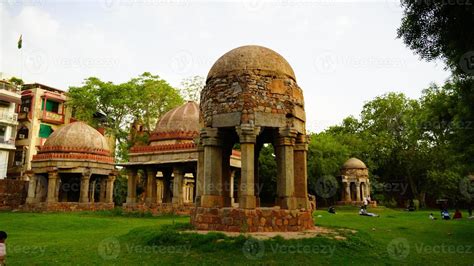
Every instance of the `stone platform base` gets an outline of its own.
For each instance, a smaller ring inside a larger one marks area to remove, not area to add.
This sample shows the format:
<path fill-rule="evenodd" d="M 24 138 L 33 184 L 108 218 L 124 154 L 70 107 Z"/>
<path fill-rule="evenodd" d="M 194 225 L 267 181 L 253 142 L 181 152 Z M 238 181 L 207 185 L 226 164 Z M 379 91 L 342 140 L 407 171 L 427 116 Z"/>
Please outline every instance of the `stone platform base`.
<path fill-rule="evenodd" d="M 191 215 L 191 223 L 198 230 L 208 230 L 236 232 L 284 232 L 309 230 L 314 228 L 311 211 L 305 210 L 287 210 L 276 208 L 259 208 L 250 210 L 237 208 L 209 208 L 197 207 Z"/>
<path fill-rule="evenodd" d="M 145 203 L 126 203 L 122 205 L 125 212 L 149 212 L 153 215 L 173 214 L 176 215 L 190 215 L 192 211 L 195 207 L 195 203 L 187 203 L 178 205 L 174 203 L 151 203 L 153 204 Z"/>
<path fill-rule="evenodd" d="M 84 211 L 93 211 L 110 210 L 114 208 L 114 203 L 86 203 L 68 202 L 64 202 L 50 203 L 43 202 L 39 203 L 28 203 L 20 207 L 20 210 L 24 211 L 39 212 L 63 212 Z"/>
<path fill-rule="evenodd" d="M 349 201 L 351 202 L 343 201 L 339 201 L 338 200 L 337 205 L 344 206 L 357 206 L 359 207 L 363 205 L 363 201 Z M 375 201 L 371 201 L 370 204 L 367 205 L 370 207 L 377 207 L 377 202 Z"/>

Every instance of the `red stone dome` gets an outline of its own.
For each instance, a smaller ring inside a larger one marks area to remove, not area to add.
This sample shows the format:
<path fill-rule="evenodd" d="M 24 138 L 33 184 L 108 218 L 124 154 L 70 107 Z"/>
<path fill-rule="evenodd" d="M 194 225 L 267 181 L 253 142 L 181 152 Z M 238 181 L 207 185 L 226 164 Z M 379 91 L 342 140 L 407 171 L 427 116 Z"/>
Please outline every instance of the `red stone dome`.
<path fill-rule="evenodd" d="M 199 104 L 193 101 L 188 101 L 188 102 L 165 113 L 162 117 L 157 123 L 155 129 L 152 134 L 150 138 L 151 141 L 171 140 L 191 140 L 199 134 L 200 127 L 199 124 Z"/>

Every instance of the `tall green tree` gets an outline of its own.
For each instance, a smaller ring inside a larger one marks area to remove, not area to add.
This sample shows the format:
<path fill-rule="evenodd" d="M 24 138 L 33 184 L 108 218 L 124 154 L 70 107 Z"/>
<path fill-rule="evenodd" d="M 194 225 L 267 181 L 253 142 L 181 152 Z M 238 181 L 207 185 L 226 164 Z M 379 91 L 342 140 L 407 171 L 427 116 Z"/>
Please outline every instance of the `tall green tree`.
<path fill-rule="evenodd" d="M 96 127 L 100 126 L 105 127 L 107 133 L 116 138 L 117 144 L 117 154 L 118 159 L 127 160 L 128 150 L 134 143 L 134 140 L 129 138 L 131 123 L 138 122 L 144 126 L 145 131 L 151 131 L 158 118 L 165 112 L 183 103 L 183 101 L 177 89 L 172 87 L 158 76 L 146 72 L 136 78 L 134 78 L 127 82 L 119 84 L 115 84 L 111 82 L 105 82 L 95 77 L 87 78 L 81 87 L 70 87 L 68 94 L 68 100 L 67 104 L 73 108 L 73 116 L 78 119 L 85 121 Z"/>

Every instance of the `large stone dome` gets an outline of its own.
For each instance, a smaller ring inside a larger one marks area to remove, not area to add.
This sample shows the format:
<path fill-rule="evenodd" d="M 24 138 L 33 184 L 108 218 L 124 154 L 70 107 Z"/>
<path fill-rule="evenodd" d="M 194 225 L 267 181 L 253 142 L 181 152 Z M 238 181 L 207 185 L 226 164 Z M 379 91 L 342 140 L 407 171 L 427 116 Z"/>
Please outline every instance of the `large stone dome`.
<path fill-rule="evenodd" d="M 65 152 L 86 153 L 104 155 L 110 155 L 110 149 L 105 137 L 95 129 L 83 122 L 74 122 L 69 124 L 68 124 L 61 127 L 51 134 L 44 144 L 39 153 L 58 152 Z"/>
<path fill-rule="evenodd" d="M 188 102 L 165 113 L 162 117 L 157 123 L 154 131 L 151 136 L 150 140 L 154 141 L 158 140 L 181 139 L 188 139 L 192 140 L 196 136 L 197 136 L 200 129 L 199 122 L 199 106 L 196 102 L 192 101 L 188 101 Z"/>
<path fill-rule="evenodd" d="M 249 45 L 236 48 L 228 52 L 219 58 L 213 65 L 208 74 L 207 79 L 222 77 L 227 75 L 244 71 L 255 70 L 286 76 L 296 80 L 294 72 L 289 64 L 281 55 L 274 51 L 265 47 L 254 45 Z"/>
<path fill-rule="evenodd" d="M 354 158 L 351 158 L 344 163 L 342 168 L 345 169 L 365 169 L 367 168 L 365 164 L 365 163 L 358 159 L 353 157 Z"/>

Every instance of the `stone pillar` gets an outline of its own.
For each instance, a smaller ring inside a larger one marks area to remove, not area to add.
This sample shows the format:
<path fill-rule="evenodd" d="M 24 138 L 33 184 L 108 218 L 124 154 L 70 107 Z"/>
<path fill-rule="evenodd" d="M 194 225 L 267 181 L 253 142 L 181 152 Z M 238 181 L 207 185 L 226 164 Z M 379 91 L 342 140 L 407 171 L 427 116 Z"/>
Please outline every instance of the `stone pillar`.
<path fill-rule="evenodd" d="M 223 149 L 222 156 L 222 194 L 224 202 L 224 206 L 227 207 L 231 207 L 232 205 L 230 187 L 231 174 L 230 161 L 232 151 L 232 147 L 231 146 L 227 146 L 227 147 Z"/>
<path fill-rule="evenodd" d="M 163 181 L 162 179 L 158 179 L 157 182 L 157 203 L 162 203 L 163 201 Z"/>
<path fill-rule="evenodd" d="M 146 194 L 146 198 L 145 202 L 149 204 L 154 203 L 156 203 L 156 172 L 153 168 L 149 167 L 146 170 L 147 179 Z"/>
<path fill-rule="evenodd" d="M 26 203 L 30 203 L 29 204 L 37 202 L 36 201 L 36 193 L 37 179 L 36 175 L 32 174 L 29 181 L 28 191 L 28 195 L 26 201 Z"/>
<path fill-rule="evenodd" d="M 184 173 L 182 169 L 175 167 L 177 168 L 173 168 L 173 177 L 174 175 L 173 182 L 173 194 L 172 203 L 175 204 L 182 205 L 183 203 L 183 185 Z"/>
<path fill-rule="evenodd" d="M 361 201 L 360 190 L 360 183 L 358 180 L 355 184 L 356 194 L 356 201 L 359 202 Z"/>
<path fill-rule="evenodd" d="M 252 209 L 256 208 L 255 183 L 255 171 L 254 167 L 255 159 L 255 146 L 257 137 L 260 132 L 260 128 L 249 125 L 242 125 L 236 128 L 238 134 L 240 139 L 241 149 L 241 178 L 239 190 L 239 208 L 248 209 Z"/>
<path fill-rule="evenodd" d="M 53 203 L 58 201 L 57 192 L 56 194 L 57 189 L 57 185 L 59 176 L 57 170 L 55 171 L 48 172 L 48 183 L 47 202 L 49 203 Z"/>
<path fill-rule="evenodd" d="M 229 188 L 230 190 L 230 195 L 231 205 L 232 207 L 235 202 L 234 195 L 234 184 L 235 174 L 236 170 L 234 169 L 232 169 L 230 175 L 230 182 L 229 180 L 230 184 Z"/>
<path fill-rule="evenodd" d="M 116 179 L 116 178 L 115 174 L 109 174 L 109 175 L 106 182 L 107 183 L 105 201 L 107 203 L 112 203 L 115 201 L 113 201 L 114 183 Z"/>
<path fill-rule="evenodd" d="M 204 155 L 203 174 L 204 178 L 203 187 L 203 193 L 201 197 L 201 204 L 200 206 L 208 208 L 213 207 L 224 207 L 224 200 L 222 194 L 222 143 L 220 138 L 218 128 L 206 128 L 201 130 L 201 138 L 204 148 Z"/>
<path fill-rule="evenodd" d="M 351 202 L 352 201 L 351 197 L 350 184 L 349 182 L 344 182 L 343 185 L 344 183 L 345 197 L 342 199 L 347 202 Z"/>
<path fill-rule="evenodd" d="M 295 191 L 294 168 L 294 148 L 296 132 L 297 131 L 287 128 L 279 130 L 279 135 L 276 142 L 277 170 L 277 188 L 278 202 L 282 209 L 295 209 L 296 207 Z"/>
<path fill-rule="evenodd" d="M 95 181 L 89 182 L 90 186 L 89 191 L 89 202 L 94 203 L 95 201 L 95 196 L 96 186 L 97 180 L 93 180 Z"/>
<path fill-rule="evenodd" d="M 84 203 L 88 203 L 89 201 L 89 189 L 91 174 L 89 169 L 82 174 L 81 180 L 80 193 L 80 198 L 79 202 Z"/>
<path fill-rule="evenodd" d="M 194 202 L 194 185 L 192 182 L 189 187 L 189 200 L 190 198 L 189 202 L 192 203 Z"/>
<path fill-rule="evenodd" d="M 100 202 L 106 202 L 107 191 L 108 187 L 108 180 L 104 178 L 101 178 L 99 183 L 100 189 L 99 196 L 100 194 L 99 201 Z"/>
<path fill-rule="evenodd" d="M 137 170 L 132 168 L 128 169 L 126 170 L 128 170 L 127 193 L 127 198 L 126 203 L 128 204 L 132 203 L 136 203 L 137 199 L 136 198 L 136 186 Z"/>
<path fill-rule="evenodd" d="M 296 142 L 294 148 L 294 179 L 295 193 L 297 208 L 302 209 L 310 209 L 309 199 L 308 199 L 307 176 L 307 152 L 308 148 L 306 135 L 299 134 L 296 139 Z"/>
<path fill-rule="evenodd" d="M 196 195 L 195 200 L 196 206 L 200 206 L 201 202 L 201 196 L 203 195 L 204 185 L 204 148 L 200 140 L 199 139 L 197 147 L 198 155 L 197 169 L 195 177 L 196 191 Z"/>

